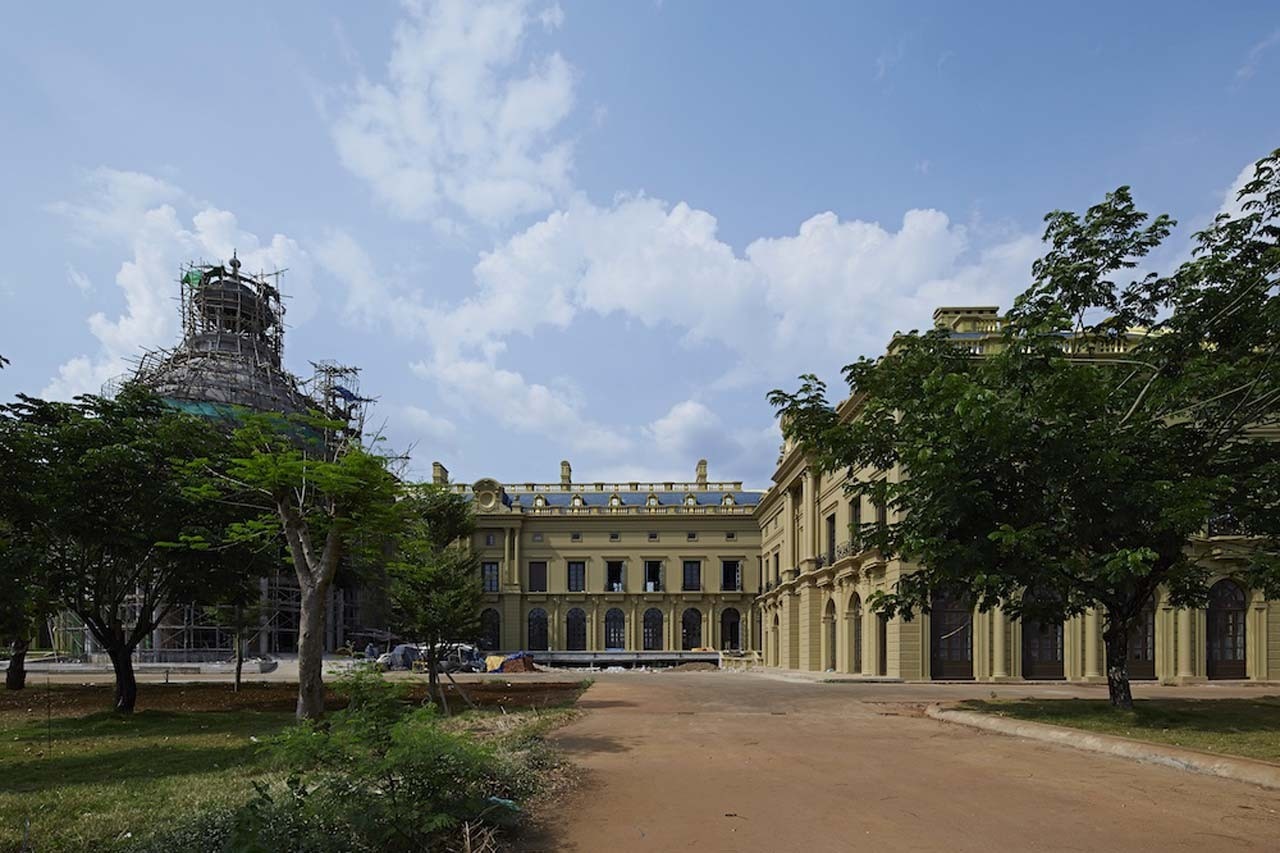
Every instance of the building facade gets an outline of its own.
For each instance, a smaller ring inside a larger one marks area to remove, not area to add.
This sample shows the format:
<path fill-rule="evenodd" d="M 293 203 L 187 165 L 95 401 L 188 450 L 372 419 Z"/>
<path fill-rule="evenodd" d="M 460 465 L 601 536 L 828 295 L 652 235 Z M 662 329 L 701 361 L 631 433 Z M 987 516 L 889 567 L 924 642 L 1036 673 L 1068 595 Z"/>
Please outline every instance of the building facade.
<path fill-rule="evenodd" d="M 484 593 L 481 646 L 494 651 L 633 653 L 632 660 L 698 650 L 735 651 L 758 648 L 759 629 L 751 622 L 752 604 L 761 590 L 760 532 L 753 513 L 763 493 L 744 489 L 741 482 L 709 482 L 704 461 L 700 461 L 694 482 L 574 483 L 569 462 L 562 462 L 559 483 L 503 483 L 487 478 L 451 488 L 473 499 L 477 524 L 473 545 L 480 557 Z M 433 480 L 447 484 L 448 472 L 436 462 Z"/>
<path fill-rule="evenodd" d="M 851 529 L 860 524 L 894 520 L 886 510 L 845 494 L 848 474 L 823 475 L 791 443 L 785 443 L 770 488 L 755 510 L 760 529 L 764 589 L 755 604 L 761 626 L 764 664 L 783 668 L 913 680 L 1041 680 L 1105 681 L 1105 662 L 1099 613 L 1090 612 L 1057 625 L 1025 625 L 995 610 L 983 614 L 960 602 L 934 601 L 930 613 L 888 620 L 869 611 L 865 604 L 873 591 L 888 590 L 911 566 L 852 544 Z M 1241 539 L 1209 528 L 1189 545 L 1200 559 L 1216 568 L 1206 609 L 1173 608 L 1162 590 L 1146 610 L 1140 627 L 1131 638 L 1128 665 L 1132 679 L 1180 683 L 1209 679 L 1280 679 L 1280 601 L 1268 601 L 1260 590 L 1247 589 L 1229 576 L 1239 567 Z M 950 331 L 957 344 L 981 355 L 997 347 L 1001 320 L 995 307 L 937 309 L 934 324 Z M 900 470 L 855 472 L 858 479 L 901 477 Z M 844 417 L 854 417 L 854 403 L 846 399 L 836 410 Z"/>

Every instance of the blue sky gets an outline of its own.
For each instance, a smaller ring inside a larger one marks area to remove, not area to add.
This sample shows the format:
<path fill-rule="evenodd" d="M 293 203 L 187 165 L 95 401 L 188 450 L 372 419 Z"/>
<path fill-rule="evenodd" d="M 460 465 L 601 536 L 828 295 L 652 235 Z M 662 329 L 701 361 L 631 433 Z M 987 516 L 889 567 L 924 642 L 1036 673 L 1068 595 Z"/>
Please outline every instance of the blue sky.
<path fill-rule="evenodd" d="M 697 458 L 709 458 L 712 477 L 767 484 L 779 439 L 764 393 L 810 370 L 836 382 L 840 364 L 880 351 L 893 330 L 925 326 L 937 304 L 1006 304 L 1025 284 L 1046 210 L 1085 207 L 1119 184 L 1131 184 L 1142 207 L 1172 213 L 1183 225 L 1153 267 L 1183 257 L 1188 233 L 1220 210 L 1245 167 L 1280 143 L 1280 10 L 1271 2 L 1082 4 L 594 3 L 565 1 L 491 4 L 247 4 L 15 5 L 0 40 L 0 166 L 6 198 L 0 208 L 0 350 L 13 364 L 0 374 L 0 394 L 93 392 L 142 349 L 176 342 L 176 267 L 190 257 L 223 258 L 235 247 L 252 268 L 286 267 L 290 325 L 285 361 L 302 374 L 311 358 L 357 363 L 392 447 L 412 450 L 416 473 L 440 458 L 458 479 L 554 480 L 565 457 L 581 479 L 690 478 Z"/>

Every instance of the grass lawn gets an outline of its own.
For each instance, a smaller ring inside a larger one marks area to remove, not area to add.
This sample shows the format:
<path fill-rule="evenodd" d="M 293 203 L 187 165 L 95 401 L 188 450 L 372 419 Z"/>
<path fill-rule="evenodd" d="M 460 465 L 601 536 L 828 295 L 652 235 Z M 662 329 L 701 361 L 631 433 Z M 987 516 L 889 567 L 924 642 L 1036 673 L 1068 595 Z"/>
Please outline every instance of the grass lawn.
<path fill-rule="evenodd" d="M 209 806 L 239 804 L 251 790 L 250 779 L 263 777 L 266 769 L 252 739 L 274 734 L 293 721 L 289 712 L 252 710 L 197 712 L 143 710 L 127 718 L 107 712 L 86 716 L 54 718 L 49 727 L 42 715 L 0 716 L 0 850 L 18 850 L 28 819 L 31 841 L 36 850 L 105 850 L 169 815 L 185 814 Z"/>
<path fill-rule="evenodd" d="M 1246 699 L 1137 699 L 1131 712 L 1112 709 L 1106 700 L 1079 699 L 990 701 L 967 701 L 958 706 L 965 709 L 1216 753 L 1240 756 L 1280 763 L 1280 696 L 1263 696 Z"/>
<path fill-rule="evenodd" d="M 137 712 L 128 718 L 98 709 L 111 706 L 111 686 L 54 685 L 50 688 L 37 683 L 19 693 L 0 692 L 0 853 L 19 850 L 29 821 L 30 843 L 39 851 L 109 850 L 133 837 L 143 837 L 167 819 L 211 808 L 240 806 L 252 793 L 252 781 L 270 778 L 274 774 L 256 742 L 291 725 L 296 684 L 249 685 L 238 695 L 225 684 L 179 685 L 141 684 Z M 503 743 L 535 738 L 566 720 L 583 684 L 528 684 L 495 682 L 476 689 L 477 703 L 499 705 L 516 713 L 481 711 L 461 715 L 448 724 Z"/>

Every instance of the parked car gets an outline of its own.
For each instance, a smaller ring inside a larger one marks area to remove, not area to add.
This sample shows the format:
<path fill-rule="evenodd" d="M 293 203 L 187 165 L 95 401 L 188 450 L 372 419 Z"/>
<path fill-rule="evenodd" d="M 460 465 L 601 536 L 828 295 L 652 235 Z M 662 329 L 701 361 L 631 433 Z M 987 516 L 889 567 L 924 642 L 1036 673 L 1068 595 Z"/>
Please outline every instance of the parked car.
<path fill-rule="evenodd" d="M 408 670 L 413 668 L 416 661 L 423 657 L 421 650 L 418 646 L 409 644 L 401 644 L 394 647 L 390 652 L 384 653 L 377 658 L 377 664 L 384 670 Z"/>

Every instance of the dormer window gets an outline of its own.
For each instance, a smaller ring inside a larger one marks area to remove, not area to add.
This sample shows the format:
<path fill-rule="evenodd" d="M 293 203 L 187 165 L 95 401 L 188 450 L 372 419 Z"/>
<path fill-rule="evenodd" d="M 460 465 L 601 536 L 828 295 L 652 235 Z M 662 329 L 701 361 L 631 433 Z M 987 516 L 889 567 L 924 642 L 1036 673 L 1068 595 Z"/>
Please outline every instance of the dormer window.
<path fill-rule="evenodd" d="M 696 496 L 692 494 L 687 494 L 684 500 L 684 504 L 687 506 L 696 506 L 698 503 Z"/>
<path fill-rule="evenodd" d="M 578 508 L 582 507 L 583 503 L 583 498 L 579 495 L 574 495 L 572 499 L 572 505 L 574 508 Z"/>
<path fill-rule="evenodd" d="M 622 501 L 619 495 L 613 494 L 610 498 L 609 502 L 611 507 L 617 508 L 622 506 Z"/>
<path fill-rule="evenodd" d="M 647 506 L 652 507 L 657 507 L 659 504 L 659 500 L 656 495 L 651 493 L 647 496 L 646 502 Z"/>
<path fill-rule="evenodd" d="M 735 506 L 735 500 L 732 494 L 725 494 L 722 499 L 722 505 L 727 506 Z"/>
<path fill-rule="evenodd" d="M 545 497 L 541 495 L 537 495 L 534 499 L 534 507 L 540 509 L 546 506 L 546 502 Z"/>

